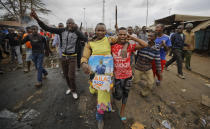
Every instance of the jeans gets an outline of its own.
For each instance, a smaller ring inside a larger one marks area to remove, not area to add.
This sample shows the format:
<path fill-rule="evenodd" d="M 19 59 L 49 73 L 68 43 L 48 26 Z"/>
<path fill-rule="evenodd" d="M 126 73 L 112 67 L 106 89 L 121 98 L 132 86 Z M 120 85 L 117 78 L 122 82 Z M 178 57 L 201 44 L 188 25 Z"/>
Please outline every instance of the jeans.
<path fill-rule="evenodd" d="M 47 71 L 43 68 L 43 64 L 44 54 L 37 53 L 33 53 L 32 55 L 32 59 L 38 72 L 37 77 L 38 82 L 42 82 L 42 74 L 47 74 Z"/>
<path fill-rule="evenodd" d="M 71 56 L 65 57 L 66 56 L 62 57 L 62 67 L 64 74 L 64 75 L 66 79 L 66 81 L 71 91 L 74 92 L 76 91 L 75 76 L 76 69 L 76 65 L 77 57 L 75 56 Z"/>
<path fill-rule="evenodd" d="M 115 79 L 115 85 L 114 83 L 115 92 L 113 94 L 114 98 L 118 99 L 118 100 L 122 99 L 122 104 L 126 104 L 127 102 L 128 96 L 132 83 L 132 77 L 124 79 Z"/>
<path fill-rule="evenodd" d="M 17 55 L 18 63 L 19 64 L 23 64 L 22 57 L 20 50 L 20 46 L 11 46 L 11 61 L 14 62 L 15 58 L 15 53 Z"/>
<path fill-rule="evenodd" d="M 97 121 L 102 120 L 103 120 L 103 118 L 104 114 L 101 114 L 96 111 L 96 120 L 99 120 Z"/>
<path fill-rule="evenodd" d="M 166 67 L 167 67 L 173 63 L 175 60 L 177 62 L 178 74 L 183 75 L 182 68 L 182 50 L 178 49 L 174 49 L 173 52 L 173 57 L 166 63 Z"/>

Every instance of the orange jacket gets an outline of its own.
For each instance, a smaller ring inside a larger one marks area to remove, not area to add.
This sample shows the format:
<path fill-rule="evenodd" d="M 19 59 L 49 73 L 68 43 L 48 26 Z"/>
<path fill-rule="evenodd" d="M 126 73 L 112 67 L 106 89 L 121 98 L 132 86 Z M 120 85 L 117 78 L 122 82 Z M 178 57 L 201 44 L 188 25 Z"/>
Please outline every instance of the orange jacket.
<path fill-rule="evenodd" d="M 30 41 L 27 41 L 26 44 L 26 48 L 32 48 Z M 29 34 L 27 33 L 26 32 L 23 36 L 23 39 Z"/>

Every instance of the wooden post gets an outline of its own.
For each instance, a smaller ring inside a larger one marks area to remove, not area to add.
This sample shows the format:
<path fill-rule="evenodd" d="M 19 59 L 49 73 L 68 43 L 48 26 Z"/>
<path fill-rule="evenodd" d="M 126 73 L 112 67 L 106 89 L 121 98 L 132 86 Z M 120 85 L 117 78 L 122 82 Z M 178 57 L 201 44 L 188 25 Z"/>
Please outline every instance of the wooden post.
<path fill-rule="evenodd" d="M 116 4 L 115 13 L 115 25 L 118 25 L 117 20 L 117 6 Z"/>

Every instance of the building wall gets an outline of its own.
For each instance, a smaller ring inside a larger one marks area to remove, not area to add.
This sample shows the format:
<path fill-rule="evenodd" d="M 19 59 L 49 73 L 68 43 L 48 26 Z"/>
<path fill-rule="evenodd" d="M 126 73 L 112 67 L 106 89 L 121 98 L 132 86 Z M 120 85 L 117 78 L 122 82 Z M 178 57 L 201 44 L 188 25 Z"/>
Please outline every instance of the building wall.
<path fill-rule="evenodd" d="M 196 32 L 195 33 L 195 49 L 200 50 L 210 50 L 210 28 L 208 28 L 204 30 L 200 30 Z"/>

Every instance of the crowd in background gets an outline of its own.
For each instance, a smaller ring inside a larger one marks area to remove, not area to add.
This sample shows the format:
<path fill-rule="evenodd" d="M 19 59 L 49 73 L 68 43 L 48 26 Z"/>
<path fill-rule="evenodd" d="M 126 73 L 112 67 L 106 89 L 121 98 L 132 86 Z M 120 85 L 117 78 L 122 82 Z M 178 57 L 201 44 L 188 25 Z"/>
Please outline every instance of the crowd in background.
<path fill-rule="evenodd" d="M 66 92 L 67 95 L 71 93 L 76 100 L 78 97 L 76 90 L 75 77 L 75 68 L 77 65 L 77 70 L 80 70 L 80 65 L 85 66 L 87 62 L 84 62 L 84 58 L 86 58 L 88 42 L 89 41 L 97 40 L 100 34 L 92 32 L 82 32 L 82 27 L 78 28 L 73 19 L 67 19 L 67 28 L 61 23 L 59 23 L 57 28 L 50 27 L 44 24 L 34 12 L 33 16 L 37 21 L 39 25 L 42 29 L 39 29 L 37 25 L 29 26 L 23 29 L 7 28 L 0 28 L 0 64 L 3 58 L 8 57 L 10 58 L 10 63 L 15 65 L 13 67 L 24 68 L 24 73 L 30 72 L 31 68 L 31 62 L 33 61 L 37 70 L 37 79 L 38 83 L 34 86 L 38 87 L 42 86 L 42 74 L 45 78 L 48 74 L 48 73 L 43 66 L 44 56 L 48 56 L 52 53 L 51 49 L 56 47 L 59 59 L 60 66 L 69 88 Z M 156 25 L 155 30 L 151 30 L 144 26 L 141 28 L 137 26 L 134 28 L 130 26 L 126 28 L 116 28 L 116 33 L 107 32 L 104 36 L 107 38 L 115 36 L 119 37 L 125 33 L 129 37 L 127 49 L 130 56 L 127 60 L 130 60 L 128 67 L 133 69 L 131 69 L 126 72 L 130 72 L 132 77 L 126 79 L 121 79 L 122 76 L 115 80 L 115 83 L 125 81 L 126 83 L 124 87 L 120 83 L 118 87 L 122 87 L 124 96 L 122 102 L 122 111 L 120 115 L 124 116 L 124 111 L 125 105 L 128 95 L 130 84 L 126 85 L 128 80 L 133 80 L 133 85 L 138 85 L 143 75 L 146 76 L 147 85 L 141 90 L 141 94 L 144 98 L 149 95 L 153 89 L 154 84 L 160 86 L 163 78 L 161 73 L 169 67 L 173 62 L 177 61 L 177 76 L 182 79 L 185 79 L 182 69 L 182 64 L 185 56 L 186 59 L 185 66 L 187 70 L 191 70 L 190 63 L 192 52 L 194 48 L 194 34 L 192 31 L 193 26 L 190 22 L 186 26 L 180 25 L 168 34 L 164 33 L 164 25 L 160 24 Z M 96 26 L 96 32 L 100 26 L 105 33 L 105 25 L 101 23 Z M 118 46 L 112 46 L 112 55 L 115 51 L 118 53 Z M 101 114 L 97 111 L 96 116 L 97 119 L 101 120 Z M 119 96 L 118 90 L 115 85 L 115 97 Z M 172 57 L 168 62 L 166 59 L 168 53 Z M 4 69 L 0 67 L 0 74 L 4 73 Z M 126 120 L 125 116 L 120 118 L 122 121 Z M 120 45 L 122 44 L 122 40 L 116 42 Z M 92 51 L 89 45 L 88 51 Z M 81 58 L 83 58 L 83 62 L 81 62 Z M 117 67 L 113 68 L 117 70 Z M 153 78 L 157 76 L 157 79 Z"/>

